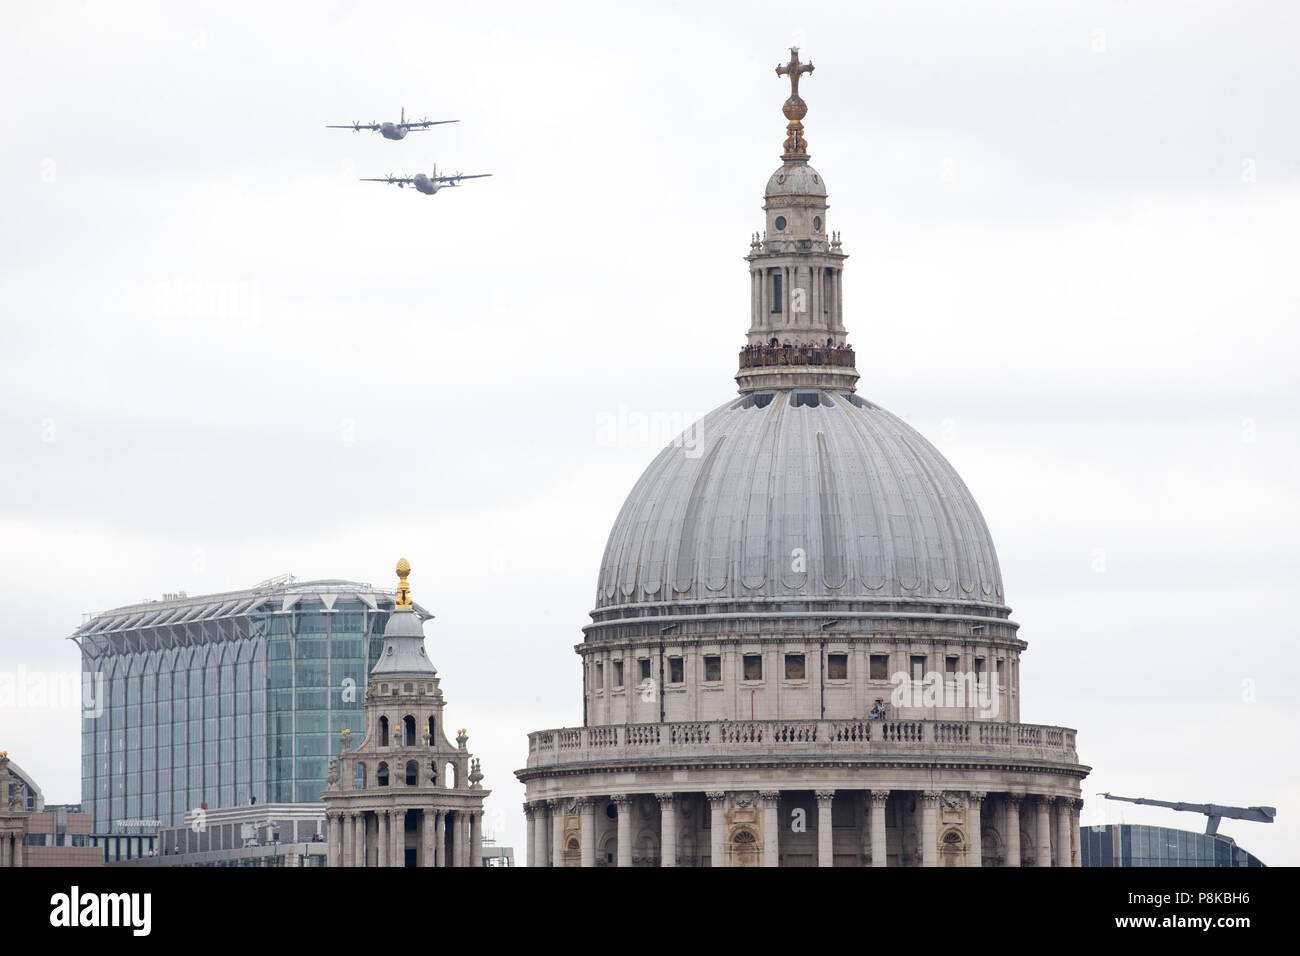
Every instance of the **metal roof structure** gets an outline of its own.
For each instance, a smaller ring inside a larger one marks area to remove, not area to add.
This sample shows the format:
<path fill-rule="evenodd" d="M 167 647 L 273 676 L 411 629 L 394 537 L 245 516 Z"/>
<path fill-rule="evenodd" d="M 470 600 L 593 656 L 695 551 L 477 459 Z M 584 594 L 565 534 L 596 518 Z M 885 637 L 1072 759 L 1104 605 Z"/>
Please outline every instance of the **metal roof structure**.
<path fill-rule="evenodd" d="M 242 639 L 253 635 L 254 619 L 304 609 L 317 603 L 319 612 L 335 612 L 338 601 L 357 601 L 370 610 L 378 610 L 380 602 L 391 606 L 396 592 L 342 579 L 326 579 L 299 582 L 288 574 L 243 590 L 207 595 L 175 597 L 125 606 L 90 617 L 70 637 L 88 656 L 174 647 Z M 413 610 L 422 622 L 434 616 L 417 604 Z"/>

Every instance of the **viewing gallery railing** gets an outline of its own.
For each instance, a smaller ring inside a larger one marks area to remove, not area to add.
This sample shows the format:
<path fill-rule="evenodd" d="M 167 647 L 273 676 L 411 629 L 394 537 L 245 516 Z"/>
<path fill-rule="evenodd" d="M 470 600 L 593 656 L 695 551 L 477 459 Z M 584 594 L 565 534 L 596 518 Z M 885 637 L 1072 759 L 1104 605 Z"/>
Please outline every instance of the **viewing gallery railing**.
<path fill-rule="evenodd" d="M 914 720 L 810 720 L 806 721 L 711 721 L 615 725 L 547 730 L 530 733 L 528 767 L 634 758 L 656 758 L 814 754 L 840 756 L 913 754 L 995 756 L 1077 762 L 1075 730 L 1062 727 L 977 721 Z"/>
<path fill-rule="evenodd" d="M 850 347 L 801 346 L 795 347 L 748 346 L 740 350 L 740 369 L 779 366 L 829 366 L 855 368 L 854 350 Z"/>

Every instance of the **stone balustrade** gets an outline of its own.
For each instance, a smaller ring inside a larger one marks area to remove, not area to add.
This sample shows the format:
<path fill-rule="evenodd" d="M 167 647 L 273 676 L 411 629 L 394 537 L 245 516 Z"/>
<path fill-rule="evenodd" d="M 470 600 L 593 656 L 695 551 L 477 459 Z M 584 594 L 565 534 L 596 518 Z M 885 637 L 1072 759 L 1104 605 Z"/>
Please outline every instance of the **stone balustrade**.
<path fill-rule="evenodd" d="M 926 720 L 761 720 L 757 721 L 702 721 L 616 725 L 546 730 L 529 734 L 528 768 L 628 759 L 649 759 L 716 756 L 721 758 L 772 755 L 882 756 L 903 754 L 984 756 L 1076 762 L 1075 730 L 1061 727 L 981 721 Z"/>
<path fill-rule="evenodd" d="M 746 346 L 740 350 L 739 369 L 786 366 L 827 366 L 855 368 L 855 355 L 853 349 L 847 346 Z"/>

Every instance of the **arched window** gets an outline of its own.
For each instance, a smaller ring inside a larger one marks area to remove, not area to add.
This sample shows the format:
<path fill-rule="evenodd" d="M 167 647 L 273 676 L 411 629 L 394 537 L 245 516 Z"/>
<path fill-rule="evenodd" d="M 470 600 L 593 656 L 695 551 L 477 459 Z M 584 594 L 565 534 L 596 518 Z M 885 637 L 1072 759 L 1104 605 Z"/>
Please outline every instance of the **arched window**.
<path fill-rule="evenodd" d="M 359 762 L 355 765 L 354 772 L 354 789 L 365 789 L 366 785 L 366 771 L 364 762 Z"/>
<path fill-rule="evenodd" d="M 445 767 L 445 771 L 443 777 L 443 786 L 449 788 L 455 788 L 457 783 L 456 778 L 456 767 L 454 763 L 448 762 Z"/>
<path fill-rule="evenodd" d="M 379 746 L 384 747 L 388 747 L 389 735 L 389 725 L 387 716 L 381 716 L 379 719 Z"/>
<path fill-rule="evenodd" d="M 428 719 L 428 740 L 427 742 L 429 746 L 435 746 L 436 737 L 435 726 L 435 718 L 431 715 Z"/>
<path fill-rule="evenodd" d="M 756 837 L 750 830 L 741 830 L 734 835 L 733 843 L 737 845 L 752 845 L 756 843 Z"/>
<path fill-rule="evenodd" d="M 403 719 L 403 746 L 414 746 L 416 742 L 415 739 L 415 718 L 410 715 L 406 715 Z"/>
<path fill-rule="evenodd" d="M 416 761 L 411 760 L 406 763 L 405 770 L 405 778 L 406 786 L 411 787 L 418 786 L 418 765 Z"/>
<path fill-rule="evenodd" d="M 389 786 L 389 774 L 387 762 L 381 762 L 378 767 L 376 776 L 377 780 L 378 787 L 385 787 Z"/>
<path fill-rule="evenodd" d="M 782 275 L 778 273 L 772 275 L 772 305 L 771 312 L 774 314 L 782 313 Z"/>

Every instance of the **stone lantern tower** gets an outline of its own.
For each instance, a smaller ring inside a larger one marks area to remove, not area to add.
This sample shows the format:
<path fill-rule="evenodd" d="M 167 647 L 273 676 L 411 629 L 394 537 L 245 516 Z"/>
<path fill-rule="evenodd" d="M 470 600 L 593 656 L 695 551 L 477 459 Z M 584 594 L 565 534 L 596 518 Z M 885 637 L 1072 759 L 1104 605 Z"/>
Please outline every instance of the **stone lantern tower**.
<path fill-rule="evenodd" d="M 468 752 L 466 730 L 457 730 L 454 747 L 446 735 L 443 696 L 437 671 L 426 654 L 422 624 L 414 609 L 407 580 L 411 568 L 404 557 L 397 564 L 399 583 L 395 608 L 386 626 L 382 651 L 368 678 L 365 700 L 365 735 L 352 747 L 345 731 L 340 758 L 332 761 L 327 790 L 322 795 L 326 805 L 330 866 L 475 866 L 481 857 L 483 801 L 490 791 L 482 789 L 479 762 Z"/>

